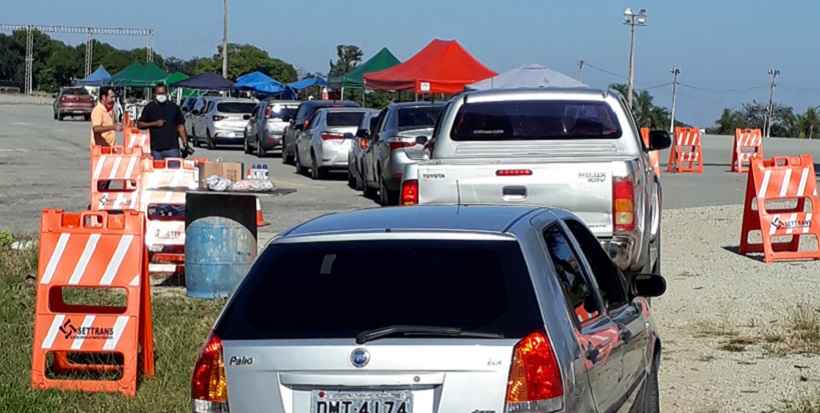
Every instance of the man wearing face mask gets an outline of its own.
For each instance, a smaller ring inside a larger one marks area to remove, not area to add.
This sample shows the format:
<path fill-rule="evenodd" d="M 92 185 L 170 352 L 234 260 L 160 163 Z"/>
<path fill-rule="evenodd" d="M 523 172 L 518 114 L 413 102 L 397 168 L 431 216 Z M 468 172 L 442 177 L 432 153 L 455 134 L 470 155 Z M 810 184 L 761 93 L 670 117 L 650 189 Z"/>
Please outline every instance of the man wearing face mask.
<path fill-rule="evenodd" d="M 158 84 L 153 88 L 155 99 L 144 108 L 138 123 L 138 128 L 150 130 L 151 153 L 155 160 L 162 160 L 168 158 L 179 158 L 181 155 L 179 139 L 181 139 L 183 147 L 187 147 L 188 143 L 183 114 L 177 105 L 169 100 L 166 85 Z"/>
<path fill-rule="evenodd" d="M 121 125 L 115 122 L 113 111 L 114 103 L 116 95 L 113 89 L 108 87 L 101 87 L 99 101 L 91 113 L 91 136 L 90 143 L 93 147 L 94 145 L 103 146 L 112 146 L 116 144 L 116 131 L 122 131 Z"/>

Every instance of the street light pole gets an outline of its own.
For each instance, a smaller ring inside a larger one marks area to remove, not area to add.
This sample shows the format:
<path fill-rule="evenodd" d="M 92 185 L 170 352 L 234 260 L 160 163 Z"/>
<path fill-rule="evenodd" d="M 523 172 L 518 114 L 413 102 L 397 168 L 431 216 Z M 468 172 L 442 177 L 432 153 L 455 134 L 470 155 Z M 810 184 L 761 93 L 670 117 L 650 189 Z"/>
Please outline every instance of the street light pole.
<path fill-rule="evenodd" d="M 672 93 L 671 121 L 670 122 L 670 134 L 674 135 L 675 120 L 676 108 L 676 97 L 678 81 L 678 75 L 680 74 L 680 70 L 677 65 L 673 65 L 671 72 L 673 74 Z"/>
<path fill-rule="evenodd" d="M 645 26 L 647 22 L 647 13 L 646 9 L 640 9 L 638 14 L 633 13 L 631 7 L 624 10 L 624 23 L 630 27 L 630 40 L 629 45 L 628 68 L 627 91 L 627 100 L 630 110 L 632 109 L 633 96 L 635 72 L 635 26 Z"/>
<path fill-rule="evenodd" d="M 583 82 L 583 74 L 584 60 L 579 60 L 578 65 L 578 80 L 579 82 Z"/>
<path fill-rule="evenodd" d="M 767 109 L 767 113 L 765 125 L 765 136 L 766 138 L 770 137 L 772 120 L 773 116 L 773 104 L 774 93 L 776 85 L 776 77 L 781 73 L 778 69 L 770 68 L 768 72 L 769 76 L 769 100 Z"/>
<path fill-rule="evenodd" d="M 228 0 L 223 0 L 224 8 L 224 16 L 223 39 L 223 43 L 222 52 L 223 56 L 222 63 L 222 76 L 227 79 L 228 73 Z"/>

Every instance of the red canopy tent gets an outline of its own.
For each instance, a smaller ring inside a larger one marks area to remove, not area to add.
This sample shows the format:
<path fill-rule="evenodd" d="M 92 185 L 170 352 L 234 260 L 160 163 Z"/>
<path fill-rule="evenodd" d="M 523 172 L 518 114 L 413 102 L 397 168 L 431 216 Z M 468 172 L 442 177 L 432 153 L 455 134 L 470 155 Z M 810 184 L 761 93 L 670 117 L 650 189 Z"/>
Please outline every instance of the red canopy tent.
<path fill-rule="evenodd" d="M 440 93 L 453 94 L 462 92 L 465 85 L 497 75 L 497 73 L 489 69 L 477 60 L 456 41 L 450 41 L 435 39 L 408 60 L 403 63 L 381 71 L 368 73 L 364 77 L 365 88 L 380 90 L 413 90 L 417 93 Z"/>

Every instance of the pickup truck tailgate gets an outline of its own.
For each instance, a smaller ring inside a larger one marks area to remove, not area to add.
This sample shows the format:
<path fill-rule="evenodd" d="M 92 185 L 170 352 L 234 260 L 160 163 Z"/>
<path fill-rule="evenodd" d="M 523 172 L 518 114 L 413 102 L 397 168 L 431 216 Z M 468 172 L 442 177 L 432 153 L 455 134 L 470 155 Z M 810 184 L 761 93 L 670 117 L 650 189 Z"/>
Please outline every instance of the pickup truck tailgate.
<path fill-rule="evenodd" d="M 612 182 L 613 162 L 577 163 L 568 162 L 552 163 L 471 163 L 450 163 L 439 165 L 418 165 L 419 203 L 502 204 L 524 204 L 562 208 L 572 211 L 583 219 L 597 237 L 612 236 Z"/>

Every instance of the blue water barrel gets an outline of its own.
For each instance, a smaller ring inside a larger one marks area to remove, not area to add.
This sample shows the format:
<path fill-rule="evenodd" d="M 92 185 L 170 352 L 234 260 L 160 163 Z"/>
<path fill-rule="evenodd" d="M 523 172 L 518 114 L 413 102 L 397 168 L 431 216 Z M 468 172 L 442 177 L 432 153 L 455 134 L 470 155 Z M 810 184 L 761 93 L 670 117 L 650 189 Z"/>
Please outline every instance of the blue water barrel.
<path fill-rule="evenodd" d="M 189 224 L 186 230 L 185 253 L 185 275 L 187 295 L 194 298 L 216 298 L 229 296 L 247 273 L 256 256 L 257 246 L 256 238 L 247 227 L 234 220 L 218 216 L 208 216 L 196 220 Z"/>

